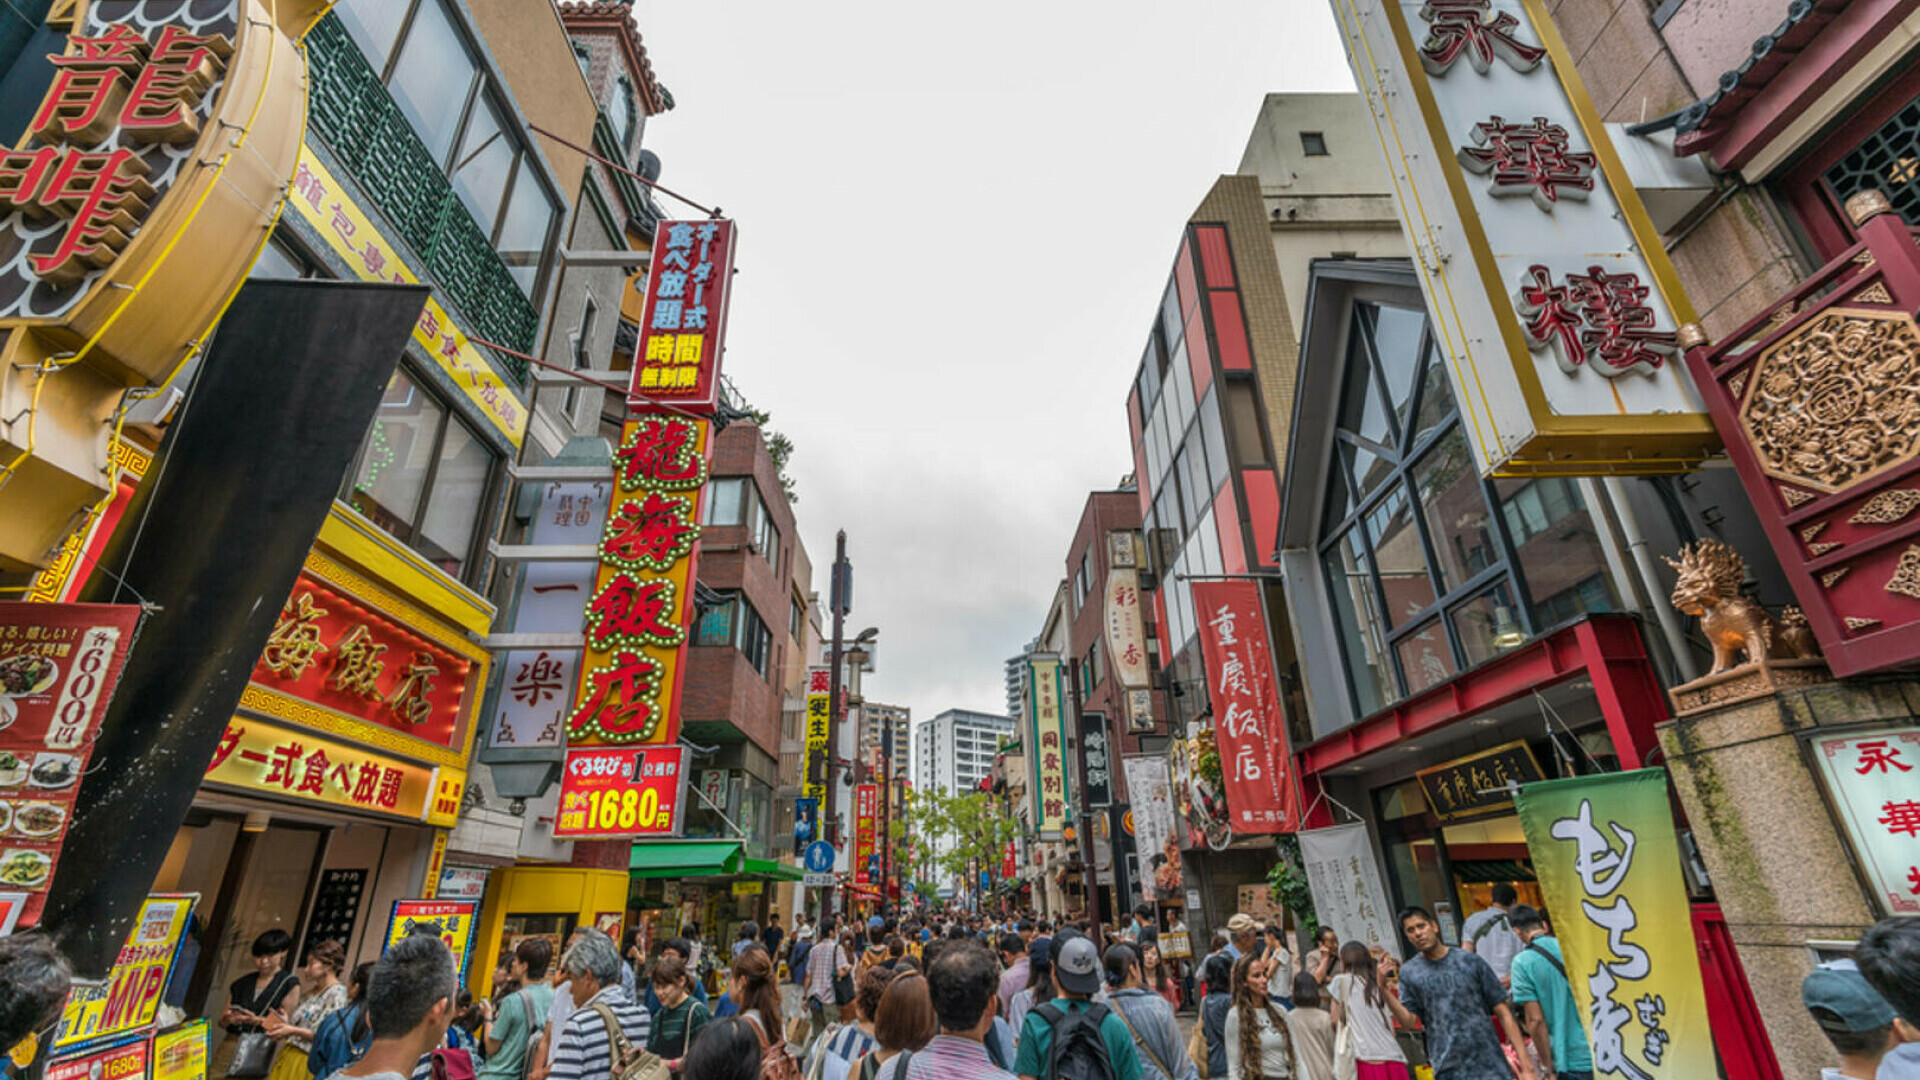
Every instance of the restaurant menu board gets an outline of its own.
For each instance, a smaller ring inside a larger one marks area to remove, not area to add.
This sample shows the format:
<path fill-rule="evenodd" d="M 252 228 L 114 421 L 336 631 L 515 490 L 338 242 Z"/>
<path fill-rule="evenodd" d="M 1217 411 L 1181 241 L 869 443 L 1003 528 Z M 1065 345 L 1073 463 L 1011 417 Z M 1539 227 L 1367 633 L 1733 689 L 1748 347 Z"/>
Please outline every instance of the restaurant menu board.
<path fill-rule="evenodd" d="M 209 1021 L 204 1017 L 156 1035 L 153 1042 L 152 1065 L 152 1080 L 206 1080 L 209 1057 Z"/>
<path fill-rule="evenodd" d="M 413 933 L 428 932 L 440 937 L 452 952 L 463 981 L 476 925 L 477 902 L 434 899 L 408 899 L 395 902 L 386 935 L 383 951 Z"/>
<path fill-rule="evenodd" d="M 63 1059 L 52 1060 L 46 1067 L 45 1080 L 146 1080 L 151 1058 L 152 1036 L 144 1033 Z"/>
<path fill-rule="evenodd" d="M 316 895 L 302 956 L 321 941 L 335 940 L 349 947 L 369 873 L 367 869 L 330 869 L 323 872 Z"/>
<path fill-rule="evenodd" d="M 74 1045 L 152 1025 L 199 894 L 152 894 L 145 900 L 104 985 L 75 986 L 64 1009 L 55 1041 L 56 1053 Z"/>
<path fill-rule="evenodd" d="M 36 924 L 55 870 L 91 749 L 138 627 L 140 608 L 136 605 L 0 602 L 0 889 L 28 893 L 17 923 L 23 929 Z"/>

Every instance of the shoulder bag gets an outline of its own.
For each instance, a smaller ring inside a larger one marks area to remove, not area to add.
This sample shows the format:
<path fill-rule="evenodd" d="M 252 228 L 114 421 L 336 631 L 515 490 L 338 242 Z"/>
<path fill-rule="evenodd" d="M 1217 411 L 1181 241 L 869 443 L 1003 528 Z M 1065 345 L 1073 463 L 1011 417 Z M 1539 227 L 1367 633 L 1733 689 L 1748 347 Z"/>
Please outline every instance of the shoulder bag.
<path fill-rule="evenodd" d="M 788 1051 L 785 1041 L 769 1035 L 756 1015 L 742 1013 L 754 1027 L 761 1044 L 762 1051 L 759 1077 L 763 1080 L 802 1080 L 797 1062 Z M 615 1080 L 627 1080 L 616 1076 Z"/>
<path fill-rule="evenodd" d="M 590 1006 L 602 1021 L 608 1033 L 611 1063 L 610 1080 L 670 1080 L 669 1070 L 661 1058 L 631 1043 L 610 1007 L 603 1002 L 597 1001 Z M 442 1080 L 436 1075 L 435 1080 Z"/>
<path fill-rule="evenodd" d="M 854 978 L 851 971 L 842 975 L 838 970 L 838 959 L 843 953 L 836 948 L 835 959 L 835 975 L 832 986 L 836 1006 L 845 1007 L 854 1001 L 856 994 Z"/>
<path fill-rule="evenodd" d="M 1112 1012 L 1122 1021 L 1134 1043 L 1147 1053 L 1159 1070 L 1170 1080 L 1174 1080 L 1177 1074 L 1158 1054 L 1149 1043 L 1141 1038 L 1137 1030 L 1119 1004 L 1118 999 L 1114 999 Z"/>
<path fill-rule="evenodd" d="M 1196 1066 L 1200 1080 L 1209 1080 L 1208 1052 L 1204 1030 L 1204 1010 L 1196 1021 L 1187 1048 L 1187 1056 Z"/>
<path fill-rule="evenodd" d="M 1334 1080 L 1357 1080 L 1357 1055 L 1352 1018 L 1354 1010 L 1351 1000 L 1353 987 L 1358 980 L 1350 979 L 1341 1002 L 1343 1009 L 1341 1021 L 1336 1030 L 1334 1044 Z"/>
<path fill-rule="evenodd" d="M 235 1053 L 226 1073 L 229 1080 L 259 1080 L 269 1075 L 277 1048 L 275 1041 L 261 1029 L 239 1034 Z M 277 974 L 264 997 L 257 996 L 248 1002 L 248 1010 L 258 1015 L 263 1001 L 265 1009 L 271 1009 L 285 992 L 287 982 L 294 978 L 290 972 L 282 971 Z"/>

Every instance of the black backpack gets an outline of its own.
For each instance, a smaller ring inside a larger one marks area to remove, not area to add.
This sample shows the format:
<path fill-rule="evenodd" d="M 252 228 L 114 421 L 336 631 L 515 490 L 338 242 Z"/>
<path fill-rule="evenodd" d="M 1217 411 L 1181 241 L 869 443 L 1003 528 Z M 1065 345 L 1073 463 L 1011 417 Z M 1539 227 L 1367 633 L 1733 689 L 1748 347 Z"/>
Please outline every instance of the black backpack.
<path fill-rule="evenodd" d="M 1109 1014 L 1107 1007 L 1093 1002 L 1083 1011 L 1064 1010 L 1049 1002 L 1033 1010 L 1046 1020 L 1052 1032 L 1044 1080 L 1118 1080 L 1118 1074 L 1101 1031 L 1104 1020 Z"/>

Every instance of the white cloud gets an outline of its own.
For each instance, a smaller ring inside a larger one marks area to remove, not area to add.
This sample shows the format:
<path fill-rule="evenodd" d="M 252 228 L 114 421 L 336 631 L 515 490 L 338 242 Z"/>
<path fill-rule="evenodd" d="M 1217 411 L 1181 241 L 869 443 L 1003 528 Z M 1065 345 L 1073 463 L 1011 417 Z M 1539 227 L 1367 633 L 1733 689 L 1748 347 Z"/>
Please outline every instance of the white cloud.
<path fill-rule="evenodd" d="M 1037 631 L 1085 497 L 1132 470 L 1123 402 L 1185 219 L 1218 174 L 1233 170 L 1266 91 L 1351 89 L 1328 9 L 1318 0 L 904 3 L 642 2 L 635 6 L 655 70 L 679 106 L 649 123 L 645 142 L 664 159 L 662 182 L 739 220 L 741 252 L 729 330 L 727 374 L 794 439 L 801 528 L 823 592 L 836 529 L 847 529 L 857 584 L 851 632 L 878 625 L 884 649 L 867 693 L 929 716 L 948 707 L 1003 709 L 1003 660 Z"/>

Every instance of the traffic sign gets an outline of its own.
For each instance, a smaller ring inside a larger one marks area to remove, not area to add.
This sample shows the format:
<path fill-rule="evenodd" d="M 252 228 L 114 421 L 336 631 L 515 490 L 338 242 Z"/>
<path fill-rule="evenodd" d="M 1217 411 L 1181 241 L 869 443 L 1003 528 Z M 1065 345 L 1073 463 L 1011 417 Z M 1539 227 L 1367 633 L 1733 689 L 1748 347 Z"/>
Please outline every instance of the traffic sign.
<path fill-rule="evenodd" d="M 820 873 L 808 872 L 803 875 L 803 887 L 832 887 L 836 885 L 836 875 L 831 872 Z"/>
<path fill-rule="evenodd" d="M 823 840 L 815 840 L 808 845 L 804 858 L 805 870 L 815 873 L 826 873 L 832 870 L 835 859 L 835 850 L 830 842 Z"/>

